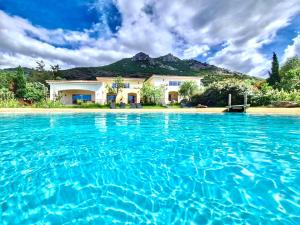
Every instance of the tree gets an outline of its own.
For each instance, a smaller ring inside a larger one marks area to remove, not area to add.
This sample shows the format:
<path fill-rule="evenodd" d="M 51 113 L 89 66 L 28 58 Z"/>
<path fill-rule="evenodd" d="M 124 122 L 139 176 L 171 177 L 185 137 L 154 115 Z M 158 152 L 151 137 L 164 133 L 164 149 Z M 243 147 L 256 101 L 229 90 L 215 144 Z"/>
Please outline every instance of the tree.
<path fill-rule="evenodd" d="M 60 67 L 57 63 L 57 65 L 52 65 L 50 66 L 51 68 L 52 75 L 53 79 L 57 80 L 57 79 L 61 80 L 62 79 L 61 76 Z"/>
<path fill-rule="evenodd" d="M 26 80 L 25 78 L 23 69 L 19 66 L 17 70 L 16 75 L 14 81 L 14 87 L 16 99 L 17 98 L 19 99 L 24 98 L 24 97 L 26 93 Z"/>
<path fill-rule="evenodd" d="M 37 64 L 36 69 L 37 71 L 41 72 L 45 72 L 45 64 L 43 60 L 39 61 L 36 61 Z"/>
<path fill-rule="evenodd" d="M 146 82 L 143 83 L 143 87 L 141 89 L 141 94 L 142 102 L 148 104 L 159 104 L 162 98 L 163 94 L 163 86 L 157 87 L 155 87 L 150 83 L 146 81 Z"/>
<path fill-rule="evenodd" d="M 27 83 L 26 86 L 26 90 L 25 99 L 30 101 L 33 102 L 38 102 L 42 100 L 46 99 L 48 91 L 45 85 L 41 83 L 37 82 L 32 82 L 34 83 Z"/>
<path fill-rule="evenodd" d="M 50 80 L 53 79 L 53 76 L 51 72 L 45 70 L 45 65 L 43 61 L 42 60 L 40 61 L 36 61 L 37 65 L 35 70 L 31 73 L 27 80 L 30 82 L 39 82 L 44 84 L 47 85 L 46 80 Z"/>
<path fill-rule="evenodd" d="M 285 90 L 289 91 L 295 89 L 299 89 L 300 87 L 300 58 L 297 56 L 287 59 L 283 66 L 281 67 L 280 72 L 281 81 L 280 82 L 279 87 L 284 89 Z"/>
<path fill-rule="evenodd" d="M 267 81 L 269 84 L 270 85 L 274 87 L 280 82 L 279 68 L 279 64 L 277 56 L 275 52 L 273 54 L 272 65 L 271 72 L 269 72 L 269 79 L 268 77 Z"/>
<path fill-rule="evenodd" d="M 148 81 L 144 82 L 140 92 L 141 92 L 141 98 L 144 103 L 150 103 L 151 101 L 151 97 L 153 90 L 154 87 L 148 82 L 146 82 Z"/>
<path fill-rule="evenodd" d="M 297 56 L 293 56 L 295 57 L 288 58 L 284 64 L 281 68 L 280 70 L 280 74 L 281 78 L 285 76 L 288 72 L 297 68 L 300 68 L 300 58 Z"/>
<path fill-rule="evenodd" d="M 152 89 L 152 94 L 151 98 L 153 102 L 153 103 L 158 104 L 160 104 L 163 96 L 163 93 L 164 87 L 162 86 L 158 87 L 154 87 L 153 91 Z"/>
<path fill-rule="evenodd" d="M 196 94 L 198 92 L 198 88 L 197 84 L 193 81 L 186 81 L 182 83 L 179 90 L 179 94 L 185 98 L 186 98 L 190 101 L 192 96 Z"/>
<path fill-rule="evenodd" d="M 125 86 L 124 79 L 120 76 L 119 76 L 113 80 L 113 84 L 112 87 L 115 91 L 116 97 L 116 99 L 118 95 L 122 90 Z"/>
<path fill-rule="evenodd" d="M 293 69 L 288 71 L 282 76 L 280 86 L 282 88 L 285 90 L 290 91 L 295 89 L 300 90 L 300 67 Z"/>

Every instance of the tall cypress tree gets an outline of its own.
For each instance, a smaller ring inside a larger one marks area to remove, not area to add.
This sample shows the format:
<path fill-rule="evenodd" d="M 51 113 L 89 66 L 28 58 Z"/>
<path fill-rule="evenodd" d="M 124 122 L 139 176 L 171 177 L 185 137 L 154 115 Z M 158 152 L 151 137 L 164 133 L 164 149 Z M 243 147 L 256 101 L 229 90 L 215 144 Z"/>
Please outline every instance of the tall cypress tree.
<path fill-rule="evenodd" d="M 15 94 L 16 98 L 24 98 L 26 91 L 26 80 L 25 78 L 23 69 L 19 66 L 17 70 L 16 75 L 14 80 L 14 84 Z"/>
<path fill-rule="evenodd" d="M 272 86 L 276 86 L 276 84 L 280 82 L 279 65 L 278 58 L 275 52 L 274 51 L 273 56 L 271 72 L 269 72 L 269 78 L 267 80 L 268 84 Z"/>

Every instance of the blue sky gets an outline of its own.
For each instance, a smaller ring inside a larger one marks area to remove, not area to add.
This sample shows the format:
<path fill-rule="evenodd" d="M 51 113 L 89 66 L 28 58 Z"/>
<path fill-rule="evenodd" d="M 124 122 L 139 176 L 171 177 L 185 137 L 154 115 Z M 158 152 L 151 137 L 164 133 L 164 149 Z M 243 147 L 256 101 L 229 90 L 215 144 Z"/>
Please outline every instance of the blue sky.
<path fill-rule="evenodd" d="M 80 66 L 99 66 L 111 63 L 124 57 L 130 57 L 141 50 L 153 57 L 171 53 L 181 58 L 193 58 L 229 69 L 258 76 L 265 76 L 269 68 L 273 50 L 278 54 L 282 63 L 288 58 L 300 53 L 300 1 L 296 0 L 283 1 L 271 0 L 262 1 L 258 0 L 231 0 L 227 1 L 209 0 L 173 0 L 171 5 L 168 0 L 133 0 L 129 1 L 121 0 L 46 0 L 32 0 L 28 1 L 20 0 L 0 0 L 0 33 L 3 40 L 0 44 L 0 67 L 2 68 L 20 65 L 34 68 L 36 60 L 42 59 L 48 64 L 58 64 L 65 68 Z"/>
<path fill-rule="evenodd" d="M 6 12 L 12 15 L 17 15 L 23 18 L 27 19 L 34 25 L 41 26 L 48 29 L 52 29 L 59 28 L 73 30 L 81 30 L 90 28 L 93 23 L 99 22 L 99 18 L 96 9 L 89 8 L 89 4 L 93 3 L 90 1 L 80 1 L 64 0 L 60 1 L 54 0 L 32 0 L 28 1 L 20 0 L 0 0 L 0 8 Z"/>

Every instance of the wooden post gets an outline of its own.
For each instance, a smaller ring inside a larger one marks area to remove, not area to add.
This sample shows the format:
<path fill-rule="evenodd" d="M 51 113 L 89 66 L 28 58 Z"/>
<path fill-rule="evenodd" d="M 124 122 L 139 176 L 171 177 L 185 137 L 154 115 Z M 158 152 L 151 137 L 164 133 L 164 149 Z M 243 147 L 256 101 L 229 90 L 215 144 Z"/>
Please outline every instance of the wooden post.
<path fill-rule="evenodd" d="M 227 111 L 230 112 L 231 106 L 231 94 L 229 94 L 228 97 L 228 106 Z"/>
<path fill-rule="evenodd" d="M 246 112 L 247 106 L 247 92 L 245 92 L 244 95 L 244 112 Z"/>
<path fill-rule="evenodd" d="M 229 94 L 228 97 L 228 106 L 231 107 L 231 94 Z"/>

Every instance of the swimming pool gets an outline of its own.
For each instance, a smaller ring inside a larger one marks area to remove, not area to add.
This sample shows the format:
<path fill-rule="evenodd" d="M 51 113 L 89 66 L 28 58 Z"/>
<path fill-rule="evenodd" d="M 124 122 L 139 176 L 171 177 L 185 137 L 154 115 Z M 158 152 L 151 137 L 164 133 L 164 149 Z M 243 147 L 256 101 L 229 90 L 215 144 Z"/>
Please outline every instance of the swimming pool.
<path fill-rule="evenodd" d="M 286 116 L 264 116 L 233 114 L 154 114 L 86 114 L 56 115 L 0 115 L 0 224 L 126 224 L 222 224 L 300 224 L 300 117 Z"/>

